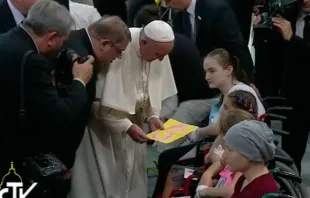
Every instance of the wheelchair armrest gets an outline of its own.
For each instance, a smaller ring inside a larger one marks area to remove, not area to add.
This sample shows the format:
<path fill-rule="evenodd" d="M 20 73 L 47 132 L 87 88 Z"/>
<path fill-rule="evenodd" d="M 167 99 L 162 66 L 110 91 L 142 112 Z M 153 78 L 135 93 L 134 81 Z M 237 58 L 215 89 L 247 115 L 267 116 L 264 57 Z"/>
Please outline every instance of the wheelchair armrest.
<path fill-rule="evenodd" d="M 262 99 L 262 101 L 265 101 L 263 102 L 270 100 L 281 100 L 284 101 L 282 100 L 286 101 L 287 99 L 287 98 L 276 96 L 268 96 Z"/>
<path fill-rule="evenodd" d="M 292 196 L 279 193 L 269 193 L 265 195 L 261 198 L 296 198 Z"/>
<path fill-rule="evenodd" d="M 283 120 L 287 120 L 287 117 L 285 116 L 272 113 L 267 113 L 267 119 L 273 118 L 276 119 Z"/>
<path fill-rule="evenodd" d="M 287 111 L 292 111 L 293 109 L 293 107 L 287 106 L 273 106 L 275 107 L 271 107 L 266 110 L 269 111 L 280 110 Z"/>
<path fill-rule="evenodd" d="M 284 164 L 288 165 L 292 165 L 294 162 L 294 160 L 290 158 L 285 157 L 277 155 L 275 155 L 273 160 L 284 163 Z"/>
<path fill-rule="evenodd" d="M 195 178 L 198 182 L 199 180 L 201 177 L 202 176 L 195 175 L 193 174 L 188 177 L 187 178 L 185 181 L 184 190 L 184 194 L 185 196 L 189 196 L 190 194 L 190 187 L 191 183 Z"/>
<path fill-rule="evenodd" d="M 298 176 L 293 173 L 283 170 L 280 168 L 276 168 L 270 171 L 275 177 L 279 176 L 277 177 L 281 177 L 285 179 L 293 181 L 298 183 L 302 183 L 302 178 Z"/>
<path fill-rule="evenodd" d="M 270 129 L 274 132 L 273 133 L 281 136 L 285 135 L 289 135 L 289 132 L 282 130 L 272 128 Z"/>
<path fill-rule="evenodd" d="M 287 99 L 282 97 L 267 97 L 263 99 L 262 102 L 263 103 L 265 108 L 268 109 L 269 107 L 278 106 L 288 106 L 289 103 Z"/>
<path fill-rule="evenodd" d="M 282 115 L 287 116 L 291 114 L 293 110 L 293 107 L 289 106 L 276 106 L 274 107 L 266 108 L 266 113 L 269 114 L 267 113 Z"/>

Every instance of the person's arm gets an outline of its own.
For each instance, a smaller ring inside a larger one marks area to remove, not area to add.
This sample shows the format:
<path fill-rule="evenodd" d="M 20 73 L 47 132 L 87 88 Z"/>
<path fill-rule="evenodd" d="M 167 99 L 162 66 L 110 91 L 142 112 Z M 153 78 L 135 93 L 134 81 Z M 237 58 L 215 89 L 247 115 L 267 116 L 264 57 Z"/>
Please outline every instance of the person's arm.
<path fill-rule="evenodd" d="M 116 133 L 126 133 L 133 123 L 126 117 L 125 113 L 119 111 L 114 109 L 102 106 L 100 106 L 100 102 L 94 102 L 92 108 L 96 118 L 100 120 L 103 125 L 108 128 L 111 132 Z"/>
<path fill-rule="evenodd" d="M 200 138 L 201 139 L 202 139 L 208 136 L 215 136 L 219 134 L 219 133 L 215 124 L 211 124 L 211 125 L 201 128 L 198 129 L 198 135 Z"/>
<path fill-rule="evenodd" d="M 229 198 L 233 195 L 234 191 L 234 189 L 235 185 L 242 174 L 240 173 L 235 173 L 234 177 L 230 185 L 219 188 L 217 187 L 210 187 L 205 189 L 201 191 L 200 190 L 200 195 L 204 196 L 219 197 L 225 198 Z"/>
<path fill-rule="evenodd" d="M 144 131 L 137 125 L 131 122 L 126 113 L 107 107 L 102 106 L 101 107 L 100 102 L 94 102 L 92 107 L 95 114 L 96 119 L 100 120 L 102 125 L 112 133 L 124 134 L 126 133 L 131 137 L 133 141 L 140 143 L 143 143 L 149 140 L 150 140 L 146 135 Z"/>
<path fill-rule="evenodd" d="M 253 75 L 254 67 L 250 52 L 246 43 L 242 35 L 238 24 L 234 14 L 231 8 L 227 5 L 223 5 L 218 9 L 216 11 L 215 18 L 213 19 L 215 35 L 217 35 L 217 42 L 219 43 L 218 47 L 222 47 L 230 51 L 233 55 L 237 56 L 240 62 L 240 68 L 244 70 L 249 78 L 250 82 L 253 82 Z"/>
<path fill-rule="evenodd" d="M 212 178 L 218 175 L 221 170 L 226 166 L 222 164 L 221 161 L 217 161 L 213 163 L 212 164 L 203 174 L 199 183 L 199 185 L 212 186 Z"/>
<path fill-rule="evenodd" d="M 308 52 L 310 53 L 310 43 L 306 40 L 296 35 L 293 35 L 288 42 L 289 45 L 288 46 L 289 48 L 287 49 L 294 51 L 294 53 L 300 54 L 300 53 L 296 52 L 296 50 L 300 51 L 302 55 L 303 53 Z"/>
<path fill-rule="evenodd" d="M 215 148 L 219 146 L 221 142 L 221 140 L 220 136 L 217 136 L 217 137 L 213 143 L 208 153 L 209 154 L 206 154 L 204 158 L 204 162 L 207 164 L 208 163 L 214 163 L 214 162 L 219 160 L 222 158 L 215 153 L 214 152 Z"/>
<path fill-rule="evenodd" d="M 84 84 L 80 79 L 76 79 L 72 81 L 72 85 L 68 89 L 68 96 L 63 98 L 59 97 L 56 88 L 53 86 L 52 81 L 51 69 L 47 62 L 44 58 L 39 55 L 34 55 L 29 58 L 25 67 L 25 98 L 27 113 L 42 116 L 45 118 L 46 122 L 49 126 L 57 128 L 61 128 L 66 125 L 81 113 L 82 109 L 85 107 L 87 100 L 87 91 Z"/>

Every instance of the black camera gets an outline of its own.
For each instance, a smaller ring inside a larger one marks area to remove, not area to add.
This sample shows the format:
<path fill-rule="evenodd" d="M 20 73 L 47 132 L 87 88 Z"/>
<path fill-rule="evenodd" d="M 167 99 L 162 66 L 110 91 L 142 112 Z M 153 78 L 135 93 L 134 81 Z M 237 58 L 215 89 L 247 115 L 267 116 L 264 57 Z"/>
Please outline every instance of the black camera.
<path fill-rule="evenodd" d="M 85 63 L 83 62 L 87 61 L 88 57 L 83 57 L 81 56 L 73 50 L 71 49 L 66 49 L 61 53 L 65 53 L 64 54 L 70 62 L 71 59 L 72 63 L 73 63 L 77 61 L 80 64 Z"/>
<path fill-rule="evenodd" d="M 57 61 L 55 65 L 56 65 L 55 71 L 56 87 L 58 88 L 58 92 L 62 97 L 61 90 L 66 90 L 67 86 L 69 86 L 72 82 L 73 77 L 72 72 L 72 67 L 75 62 L 77 62 L 81 64 L 88 60 L 88 57 L 79 55 L 75 50 L 69 49 L 65 49 L 61 51 L 57 57 L 56 61 Z M 66 93 L 66 91 L 63 92 Z"/>
<path fill-rule="evenodd" d="M 278 16 L 278 15 L 283 17 L 286 18 L 286 16 L 295 11 L 297 7 L 299 4 L 299 0 L 270 0 L 263 6 L 265 7 L 260 8 L 261 18 L 262 18 L 261 23 L 254 26 L 254 28 L 266 28 L 271 29 L 273 28 L 272 21 L 272 17 Z"/>

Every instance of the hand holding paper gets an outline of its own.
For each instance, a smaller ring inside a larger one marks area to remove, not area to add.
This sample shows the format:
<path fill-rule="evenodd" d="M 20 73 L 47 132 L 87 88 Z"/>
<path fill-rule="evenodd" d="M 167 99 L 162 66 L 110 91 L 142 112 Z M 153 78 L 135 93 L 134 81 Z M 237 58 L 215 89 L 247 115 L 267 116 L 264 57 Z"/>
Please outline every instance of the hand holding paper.
<path fill-rule="evenodd" d="M 190 125 L 171 119 L 170 119 L 165 123 L 164 124 L 164 130 L 157 130 L 152 132 L 147 135 L 150 139 L 164 143 L 170 143 L 176 140 L 185 136 L 194 130 L 198 128 L 197 126 Z"/>
<path fill-rule="evenodd" d="M 149 122 L 150 127 L 151 131 L 162 130 L 164 129 L 164 127 L 163 123 L 160 119 L 156 118 L 152 118 Z"/>

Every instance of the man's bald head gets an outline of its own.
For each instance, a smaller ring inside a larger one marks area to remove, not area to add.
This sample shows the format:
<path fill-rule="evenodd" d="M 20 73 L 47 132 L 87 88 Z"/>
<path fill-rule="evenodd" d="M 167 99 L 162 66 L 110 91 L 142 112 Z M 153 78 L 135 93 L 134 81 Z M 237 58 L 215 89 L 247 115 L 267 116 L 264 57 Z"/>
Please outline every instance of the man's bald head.
<path fill-rule="evenodd" d="M 148 24 L 141 30 L 140 37 L 140 48 L 141 54 L 143 59 L 149 62 L 151 62 L 157 59 L 161 60 L 167 55 L 171 52 L 174 46 L 174 33 L 171 27 L 168 23 L 159 20 L 155 20 Z"/>
<path fill-rule="evenodd" d="M 97 37 L 103 38 L 107 38 L 115 44 L 120 43 L 126 40 L 131 42 L 131 34 L 128 27 L 125 23 L 120 17 L 116 16 L 105 16 L 107 17 L 103 17 L 94 23 L 90 25 L 88 29 L 91 34 Z"/>
<path fill-rule="evenodd" d="M 131 40 L 131 34 L 126 24 L 119 17 L 115 16 L 107 16 L 103 17 L 94 23 L 89 26 L 88 31 L 92 40 L 92 43 L 97 62 L 109 62 L 113 60 L 118 57 L 121 57 L 122 53 L 126 48 L 128 44 Z"/>

